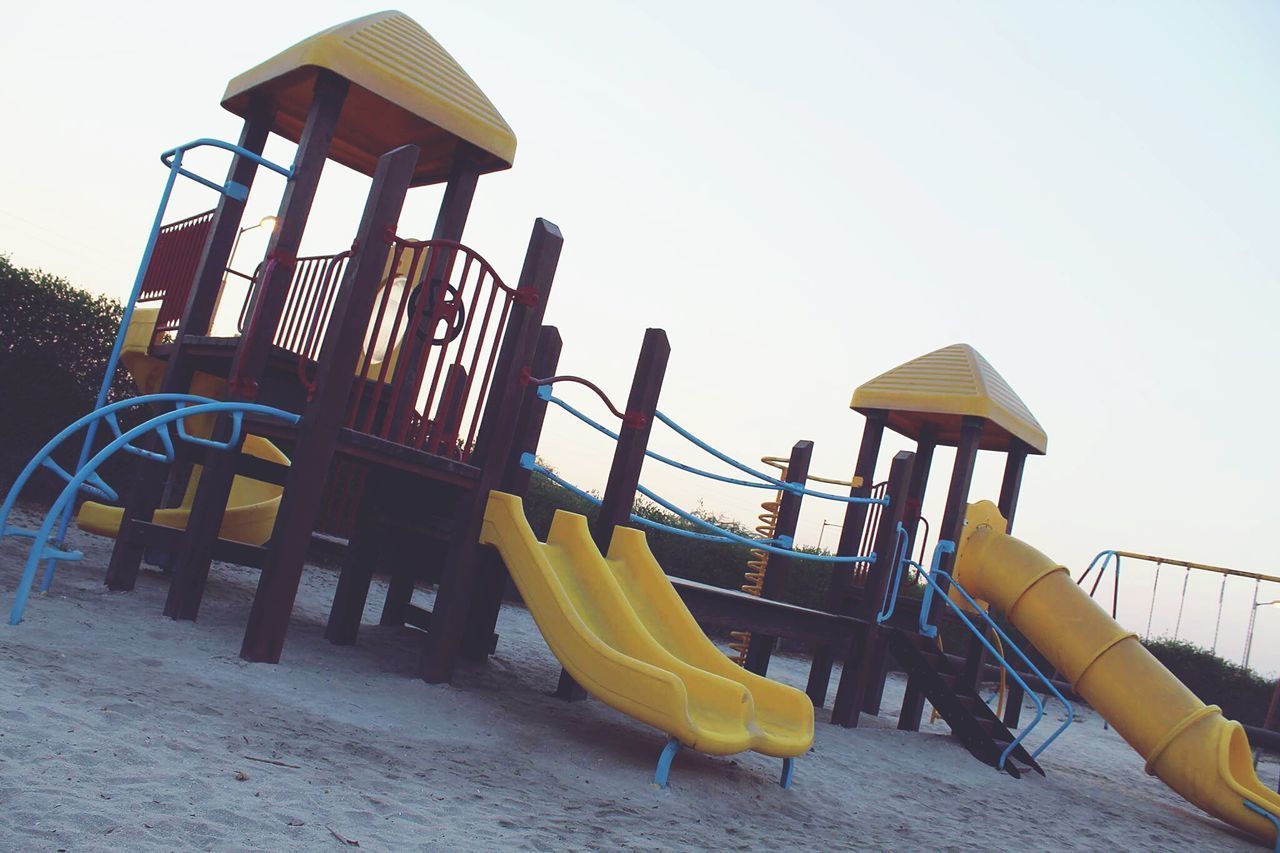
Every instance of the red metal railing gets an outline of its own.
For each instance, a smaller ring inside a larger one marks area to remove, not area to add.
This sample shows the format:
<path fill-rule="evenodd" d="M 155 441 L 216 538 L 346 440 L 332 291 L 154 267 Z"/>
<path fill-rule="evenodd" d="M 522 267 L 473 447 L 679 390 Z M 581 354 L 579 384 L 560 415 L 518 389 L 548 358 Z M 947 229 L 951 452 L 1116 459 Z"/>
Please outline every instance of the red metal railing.
<path fill-rule="evenodd" d="M 145 275 L 138 299 L 138 303 L 162 300 L 155 328 L 156 333 L 172 332 L 178 330 L 212 223 L 215 211 L 211 210 L 165 225 L 159 231 L 153 253 Z"/>
<path fill-rule="evenodd" d="M 302 357 L 298 363 L 299 380 L 311 391 L 315 389 L 309 371 L 310 364 L 318 360 L 319 350 L 329 323 L 339 287 L 351 252 L 346 251 L 332 255 L 301 257 L 296 260 L 280 322 L 272 340 L 273 345 Z M 250 318 L 253 300 L 259 285 L 270 265 L 267 261 L 255 269 L 239 315 L 238 329 L 243 333 Z"/>
<path fill-rule="evenodd" d="M 394 442 L 465 461 L 472 453 L 512 303 L 521 297 L 503 282 L 486 260 L 461 243 L 441 240 L 416 241 L 394 238 L 386 275 L 381 283 L 357 373 L 347 426 Z"/>

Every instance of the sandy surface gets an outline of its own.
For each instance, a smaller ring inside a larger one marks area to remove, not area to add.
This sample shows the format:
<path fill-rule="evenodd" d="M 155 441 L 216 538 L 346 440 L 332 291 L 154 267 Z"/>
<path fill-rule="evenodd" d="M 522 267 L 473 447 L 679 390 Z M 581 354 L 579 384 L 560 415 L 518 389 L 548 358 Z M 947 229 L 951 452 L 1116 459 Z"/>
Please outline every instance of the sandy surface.
<path fill-rule="evenodd" d="M 820 710 L 815 749 L 799 762 L 792 791 L 775 784 L 781 762 L 754 754 L 721 759 L 684 751 L 676 759 L 668 791 L 649 784 L 664 736 L 594 701 L 568 705 L 550 696 L 559 669 L 525 610 L 511 606 L 501 614 L 499 654 L 486 666 L 463 668 L 452 686 L 429 686 L 412 676 L 420 634 L 365 624 L 357 647 L 333 648 L 321 636 L 336 577 L 330 570 L 307 569 L 282 664 L 243 663 L 237 653 L 256 578 L 250 570 L 216 564 L 198 623 L 178 623 L 161 616 L 166 579 L 147 570 L 132 594 L 110 593 L 102 584 L 110 542 L 74 533 L 87 559 L 63 566 L 49 598 L 33 598 L 22 626 L 0 625 L 0 849 L 344 849 L 343 838 L 366 850 L 484 848 L 785 848 L 1131 850 L 1260 849 L 1142 773 L 1142 761 L 1089 710 L 1041 759 L 1048 775 L 1013 779 L 976 762 L 938 724 L 917 735 L 893 728 L 901 682 L 889 684 L 885 715 L 851 731 L 832 726 Z M 6 615 L 28 543 L 0 540 L 0 590 Z M 777 657 L 770 675 L 803 687 L 806 662 Z M 374 624 L 384 590 L 375 583 L 365 621 Z M 1261 776 L 1275 780 L 1280 766 L 1266 761 Z"/>

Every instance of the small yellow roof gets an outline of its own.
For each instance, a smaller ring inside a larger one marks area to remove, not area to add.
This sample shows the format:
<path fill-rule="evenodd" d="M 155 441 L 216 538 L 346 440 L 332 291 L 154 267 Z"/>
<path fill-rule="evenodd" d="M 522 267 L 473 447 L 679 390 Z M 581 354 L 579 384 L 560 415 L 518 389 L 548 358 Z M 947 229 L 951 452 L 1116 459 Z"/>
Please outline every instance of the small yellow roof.
<path fill-rule="evenodd" d="M 459 139 L 472 144 L 484 154 L 482 169 L 485 173 L 511 167 L 517 143 L 513 131 L 476 84 L 436 40 L 411 18 L 395 10 L 361 17 L 313 35 L 230 81 L 221 104 L 237 115 L 246 115 L 251 92 L 269 93 L 277 110 L 273 131 L 296 142 L 301 134 L 318 69 L 327 69 L 351 82 L 332 147 L 330 158 L 371 176 L 379 156 L 403 144 L 417 143 L 423 151 L 414 180 L 415 186 L 446 180 Z"/>
<path fill-rule="evenodd" d="M 981 354 L 969 345 L 960 343 L 940 349 L 903 364 L 860 386 L 853 395 L 850 407 L 865 414 L 876 409 L 889 410 L 888 426 L 909 438 L 918 439 L 924 426 L 930 423 L 939 429 L 939 444 L 955 445 L 958 441 L 963 416 L 974 416 L 986 419 L 980 447 L 989 450 L 1008 450 L 1014 437 L 1025 444 L 1032 453 L 1043 454 L 1047 448 L 1047 435 L 1032 413 L 1004 379 Z"/>

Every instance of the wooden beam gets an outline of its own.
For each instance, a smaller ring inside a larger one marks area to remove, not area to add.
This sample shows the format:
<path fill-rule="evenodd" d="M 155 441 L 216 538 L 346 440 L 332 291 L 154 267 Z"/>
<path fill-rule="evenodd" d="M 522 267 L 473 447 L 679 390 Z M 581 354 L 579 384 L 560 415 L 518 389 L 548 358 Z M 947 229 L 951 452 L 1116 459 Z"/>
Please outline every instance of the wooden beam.
<path fill-rule="evenodd" d="M 279 662 L 314 522 L 323 501 L 324 487 L 346 410 L 346 405 L 377 290 L 386 262 L 385 235 L 397 222 L 420 155 L 417 145 L 405 145 L 380 157 L 358 233 L 359 248 L 348 264 L 333 307 L 334 322 L 326 334 L 318 358 L 315 396 L 299 425 L 292 464 L 276 520 L 266 567 L 259 581 L 240 653 L 243 659 L 260 662 Z"/>
<path fill-rule="evenodd" d="M 477 150 L 468 143 L 461 142 L 445 189 L 432 236 L 433 240 L 460 242 L 476 189 L 481 168 Z M 436 329 L 424 319 L 414 333 L 411 340 L 405 340 L 394 374 L 388 381 L 393 388 L 400 377 L 417 377 L 429 352 Z M 428 260 L 428 266 L 433 268 L 432 278 L 421 285 L 428 294 L 440 293 L 446 283 L 445 275 L 453 263 L 432 263 Z M 395 402 L 395 407 L 389 422 L 393 424 L 405 424 L 417 402 L 412 394 L 402 394 Z M 431 317 L 432 306 L 427 305 L 422 308 L 424 318 Z"/>
<path fill-rule="evenodd" d="M 786 589 L 790 558 L 779 554 L 771 554 L 767 563 L 760 596 L 771 601 L 782 598 Z M 766 676 L 776 638 L 759 632 L 752 632 L 744 665 L 747 670 L 762 676 Z M 803 495 L 788 491 L 783 493 L 775 526 L 774 538 L 787 537 L 794 539 L 802 502 Z M 801 440 L 793 446 L 788 462 L 786 481 L 803 487 L 807 481 L 813 449 L 813 441 Z"/>
<path fill-rule="evenodd" d="M 224 273 L 243 215 L 245 200 L 222 195 L 219 200 L 173 348 L 167 362 L 161 384 L 162 392 L 183 393 L 188 392 L 194 373 L 182 342 L 186 334 L 208 334 Z M 111 590 L 124 591 L 134 589 L 144 550 L 132 537 L 132 521 L 149 521 L 161 503 L 169 470 L 161 465 L 137 464 L 134 469 L 136 473 L 124 494 L 122 520 L 104 581 Z M 247 151 L 260 155 L 264 149 L 275 112 L 263 98 L 252 99 L 238 142 Z M 230 165 L 226 179 L 251 189 L 259 166 L 251 157 L 235 154 Z M 149 435 L 140 445 L 152 450 L 160 449 L 158 439 Z"/>
<path fill-rule="evenodd" d="M 497 550 L 489 547 L 479 552 L 477 569 L 478 575 L 472 614 L 460 653 L 466 658 L 482 660 L 489 652 L 509 574 Z M 522 497 L 526 496 L 532 472 L 520 465 L 523 453 L 537 453 L 548 403 L 537 395 L 538 387 L 531 384 L 525 389 L 511 453 L 507 461 L 500 487 L 502 491 Z M 545 378 L 555 375 L 563 344 L 556 327 L 543 326 L 540 330 L 530 370 L 533 377 Z"/>
<path fill-rule="evenodd" d="M 1007 522 L 1006 532 L 1012 533 L 1013 522 L 1019 497 L 1025 464 L 1028 454 L 1026 446 L 1014 438 L 1006 459 L 999 500 L 999 510 Z M 1017 682 L 1010 679 L 1008 683 L 1003 721 L 1011 730 L 1019 727 L 1024 695 L 1023 689 Z"/>
<path fill-rule="evenodd" d="M 863 598 L 858 615 L 867 626 L 849 647 L 832 712 L 832 722 L 845 727 L 856 727 L 870 686 L 881 670 L 880 661 L 882 654 L 882 630 L 875 622 L 894 572 L 898 538 L 897 529 L 904 516 L 907 493 L 915 456 L 907 451 L 901 451 L 895 455 L 891 464 L 887 490 L 889 502 L 882 512 L 874 547 L 876 559 L 868 571 Z"/>
<path fill-rule="evenodd" d="M 472 608 L 472 599 L 475 589 L 478 542 L 489 491 L 500 486 L 515 437 L 519 408 L 525 388 L 521 376 L 522 368 L 530 365 L 564 240 L 558 228 L 544 219 L 536 220 L 517 289 L 520 294 L 513 305 L 478 436 L 475 457 L 481 472 L 475 492 L 460 503 L 454 534 L 450 540 L 435 601 L 432 622 L 419 666 L 419 675 L 429 683 L 446 683 L 451 680 Z"/>
<path fill-rule="evenodd" d="M 860 483 L 850 489 L 850 495 L 856 497 L 868 497 L 874 485 L 875 469 L 889 413 L 884 410 L 874 410 L 867 414 L 855 468 L 855 482 Z M 806 692 L 816 708 L 824 707 L 834 660 L 833 647 L 824 643 L 815 648 L 807 684 Z M 843 556 L 855 555 L 860 545 L 869 505 L 851 502 L 846 507 L 837 554 Z M 842 599 L 852 585 L 853 571 L 852 567 L 841 567 L 837 563 L 826 598 L 826 609 L 832 612 L 840 612 Z"/>
<path fill-rule="evenodd" d="M 248 326 L 239 341 L 232 360 L 227 388 L 227 400 L 254 400 L 284 305 L 299 245 L 349 84 L 330 72 L 318 73 L 312 104 L 299 143 L 292 174 L 282 198 L 276 228 L 269 246 L 262 279 L 255 293 Z M 212 547 L 223 517 L 235 475 L 234 455 L 240 452 L 239 445 L 231 451 L 209 459 L 203 469 L 187 522 L 186 534 L 175 556 L 173 574 L 164 610 L 166 616 L 181 620 L 196 619 L 208 574 Z M 213 437 L 221 441 L 230 437 L 230 419 L 224 416 L 215 422 Z"/>
<path fill-rule="evenodd" d="M 607 554 L 615 526 L 632 526 L 631 517 L 651 431 L 670 353 L 670 345 L 663 329 L 650 328 L 646 330 L 634 373 L 625 412 L 631 422 L 621 425 L 599 513 L 591 528 L 593 540 L 601 552 Z M 555 695 L 570 702 L 586 698 L 586 692 L 562 669 Z"/>
<path fill-rule="evenodd" d="M 966 416 L 963 420 L 942 520 L 939 526 L 938 539 L 958 542 L 963 530 L 965 514 L 984 423 L 982 418 Z M 908 682 L 897 726 L 900 730 L 918 731 L 923 710 L 925 698 L 917 679 L 911 678 Z M 928 623 L 936 625 L 946 604 L 938 600 L 928 616 Z M 954 554 L 943 555 L 939 568 L 950 574 L 954 564 Z M 947 596 L 949 584 L 943 577 L 937 580 L 938 596 Z"/>

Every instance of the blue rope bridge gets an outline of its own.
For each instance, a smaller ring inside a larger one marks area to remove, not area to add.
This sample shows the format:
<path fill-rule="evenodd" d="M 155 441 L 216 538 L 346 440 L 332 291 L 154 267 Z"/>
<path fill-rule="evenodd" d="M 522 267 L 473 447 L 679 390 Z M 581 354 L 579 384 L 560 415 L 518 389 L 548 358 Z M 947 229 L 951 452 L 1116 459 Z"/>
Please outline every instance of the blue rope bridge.
<path fill-rule="evenodd" d="M 826 563 L 872 563 L 877 558 L 875 554 L 843 556 L 811 554 L 795 551 L 793 537 L 785 536 L 769 539 L 759 539 L 743 536 L 682 509 L 641 484 L 637 490 L 644 497 L 698 529 L 692 530 L 667 524 L 636 514 L 629 516 L 633 523 L 654 530 L 696 540 L 742 545 L 791 558 Z M 646 456 L 682 471 L 719 482 L 751 488 L 761 488 L 840 502 L 887 505 L 889 497 L 876 498 L 838 495 L 806 488 L 803 484 L 788 482 L 753 468 L 722 452 L 681 426 L 662 412 L 656 412 L 656 418 L 688 441 L 717 459 L 754 478 L 749 480 L 718 474 L 676 460 L 647 448 Z M 553 394 L 551 381 L 543 381 L 537 392 L 541 399 L 554 404 L 597 431 L 616 441 L 620 435 Z M 597 507 L 602 501 L 538 463 L 533 453 L 524 453 L 519 461 L 523 468 L 539 474 Z"/>

